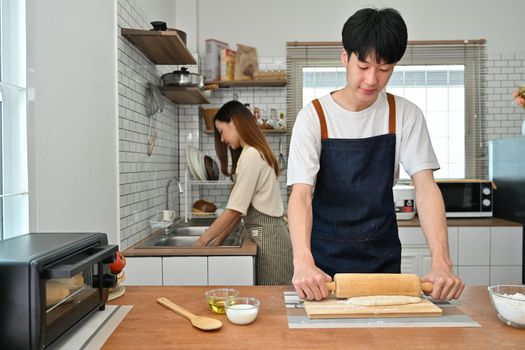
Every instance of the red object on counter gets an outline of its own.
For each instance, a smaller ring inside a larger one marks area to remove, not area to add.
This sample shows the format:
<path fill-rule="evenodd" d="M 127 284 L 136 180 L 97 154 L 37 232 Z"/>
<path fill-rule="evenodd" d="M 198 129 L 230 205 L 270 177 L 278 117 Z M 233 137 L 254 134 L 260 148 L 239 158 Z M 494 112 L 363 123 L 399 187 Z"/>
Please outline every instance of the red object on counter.
<path fill-rule="evenodd" d="M 116 275 L 120 273 L 126 265 L 126 261 L 124 256 L 121 251 L 117 251 L 116 254 L 115 261 L 109 265 L 112 274 Z"/>

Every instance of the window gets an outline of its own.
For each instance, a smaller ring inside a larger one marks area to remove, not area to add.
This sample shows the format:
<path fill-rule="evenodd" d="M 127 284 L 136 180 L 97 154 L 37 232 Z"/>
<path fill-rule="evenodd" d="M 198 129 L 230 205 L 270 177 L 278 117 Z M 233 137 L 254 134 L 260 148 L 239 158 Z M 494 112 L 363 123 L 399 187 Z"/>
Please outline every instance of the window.
<path fill-rule="evenodd" d="M 0 140 L 0 167 L 1 171 L 0 194 L 0 239 L 5 239 L 28 232 L 28 182 L 27 159 L 26 87 L 25 8 L 25 1 L 7 0 L 0 0 Z"/>
<path fill-rule="evenodd" d="M 442 168 L 434 174 L 436 178 L 487 178 L 487 147 L 485 138 L 484 113 L 484 82 L 485 67 L 484 45 L 460 43 L 437 44 L 428 43 L 410 43 L 401 62 L 397 64 L 387 87 L 387 91 L 406 98 L 416 104 L 423 111 L 435 152 Z M 342 47 L 336 43 L 289 43 L 288 48 L 288 67 L 291 87 L 288 91 L 288 102 L 289 128 L 293 127 L 294 117 L 301 108 L 315 98 L 340 88 L 346 85 L 345 69 L 341 67 L 339 59 Z M 401 167 L 400 178 L 409 178 Z"/>

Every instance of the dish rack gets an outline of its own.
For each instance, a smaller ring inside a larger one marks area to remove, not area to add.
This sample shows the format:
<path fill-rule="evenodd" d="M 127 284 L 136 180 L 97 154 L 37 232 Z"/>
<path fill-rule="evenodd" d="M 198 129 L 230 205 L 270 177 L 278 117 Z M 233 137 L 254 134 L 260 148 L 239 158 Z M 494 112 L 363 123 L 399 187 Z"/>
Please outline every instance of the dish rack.
<path fill-rule="evenodd" d="M 192 177 L 188 168 L 186 168 L 184 180 L 184 205 L 185 221 L 192 218 L 216 218 L 218 215 L 217 211 L 221 209 L 217 209 L 215 213 L 194 215 L 192 212 L 192 205 L 194 201 L 192 190 L 192 186 L 230 186 L 234 183 L 230 180 L 209 180 L 207 181 L 197 180 Z"/>

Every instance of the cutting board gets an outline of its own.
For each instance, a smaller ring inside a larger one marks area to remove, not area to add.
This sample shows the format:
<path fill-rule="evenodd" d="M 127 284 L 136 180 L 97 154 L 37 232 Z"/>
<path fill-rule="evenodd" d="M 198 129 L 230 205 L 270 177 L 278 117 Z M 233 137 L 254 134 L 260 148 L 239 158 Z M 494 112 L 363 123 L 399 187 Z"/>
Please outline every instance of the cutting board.
<path fill-rule="evenodd" d="M 396 317 L 415 317 L 442 316 L 442 310 L 427 299 L 422 299 L 421 303 L 413 304 L 386 306 L 359 306 L 347 304 L 345 299 L 336 299 L 333 295 L 321 301 L 304 301 L 304 307 L 307 314 L 310 319 L 345 318 L 373 318 Z"/>

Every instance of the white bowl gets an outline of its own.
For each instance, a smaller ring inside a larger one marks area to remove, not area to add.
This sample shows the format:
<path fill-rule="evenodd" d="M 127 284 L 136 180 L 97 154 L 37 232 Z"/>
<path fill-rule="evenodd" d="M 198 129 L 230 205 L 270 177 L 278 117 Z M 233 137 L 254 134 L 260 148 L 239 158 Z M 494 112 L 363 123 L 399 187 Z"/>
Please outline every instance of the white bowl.
<path fill-rule="evenodd" d="M 225 305 L 226 313 L 229 321 L 235 324 L 240 325 L 244 325 L 252 323 L 256 319 L 258 312 L 260 304 L 259 300 L 255 298 L 251 297 L 230 297 L 226 299 Z"/>
<path fill-rule="evenodd" d="M 499 318 L 508 325 L 518 328 L 525 328 L 525 285 L 496 285 L 492 286 L 488 286 L 488 290 L 493 304 L 496 309 Z"/>

